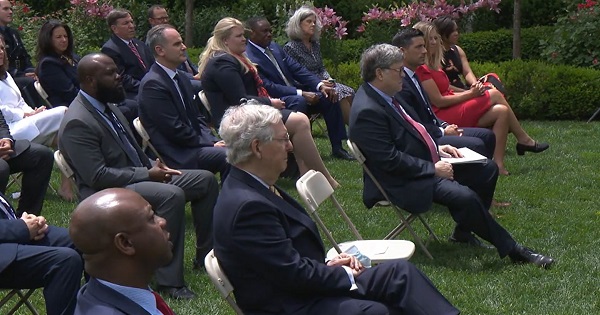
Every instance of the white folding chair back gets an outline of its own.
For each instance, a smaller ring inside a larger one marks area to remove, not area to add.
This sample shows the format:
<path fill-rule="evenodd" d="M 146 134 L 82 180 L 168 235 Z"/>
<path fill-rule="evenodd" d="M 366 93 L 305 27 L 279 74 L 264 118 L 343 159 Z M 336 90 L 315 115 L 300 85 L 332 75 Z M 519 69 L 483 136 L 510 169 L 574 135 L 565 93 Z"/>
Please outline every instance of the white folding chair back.
<path fill-rule="evenodd" d="M 44 104 L 47 108 L 51 108 L 53 107 L 51 103 L 50 103 L 48 99 L 48 95 L 41 85 L 42 84 L 38 81 L 35 81 L 34 83 L 34 87 L 37 92 L 44 102 Z"/>
<path fill-rule="evenodd" d="M 400 223 L 383 238 L 386 239 L 392 239 L 394 238 L 405 229 L 408 229 L 414 240 L 429 258 L 433 260 L 433 257 L 421 239 L 415 232 L 410 224 L 416 219 L 419 219 L 428 231 L 430 236 L 437 241 L 440 241 L 429 225 L 420 215 L 414 214 L 410 214 L 406 218 L 401 209 L 391 202 L 391 200 L 381 185 L 366 165 L 366 159 L 356 144 L 349 140 L 347 140 L 347 144 L 351 153 L 361 165 L 365 173 L 369 176 L 385 199 L 395 211 L 400 219 Z"/>
<path fill-rule="evenodd" d="M 297 189 L 302 199 L 319 227 L 330 241 L 334 247 L 328 251 L 327 256 L 329 260 L 336 255 L 347 250 L 352 246 L 356 246 L 360 252 L 370 258 L 373 264 L 377 264 L 388 260 L 397 259 L 409 259 L 414 252 L 415 246 L 412 242 L 401 240 L 364 240 L 333 194 L 334 190 L 329 183 L 323 174 L 317 171 L 310 170 L 296 182 Z M 338 244 L 317 213 L 319 206 L 327 199 L 331 200 L 337 210 L 358 240 Z"/>
<path fill-rule="evenodd" d="M 238 315 L 242 315 L 243 313 L 237 304 L 234 298 L 233 293 L 234 289 L 232 285 L 222 270 L 220 266 L 217 258 L 214 253 L 214 249 L 207 254 L 204 262 L 207 273 L 211 281 L 220 293 L 222 298 L 226 300 L 232 308 Z"/>
<path fill-rule="evenodd" d="M 62 173 L 64 175 L 70 179 L 74 182 L 75 182 L 74 172 L 72 169 L 68 164 L 59 149 L 54 152 L 54 159 L 55 163 Z"/>
<path fill-rule="evenodd" d="M 202 89 L 198 94 L 199 97 L 201 102 L 208 112 L 209 113 L 211 113 L 211 107 L 207 97 L 206 96 L 205 92 Z"/>
<path fill-rule="evenodd" d="M 28 299 L 35 291 L 35 289 L 29 289 L 25 291 L 18 289 L 11 289 L 0 301 L 0 310 L 14 297 L 18 300 L 9 311 L 5 313 L 4 312 L 1 314 L 11 315 L 15 314 L 18 309 L 23 305 L 25 305 L 31 314 L 36 315 L 40 315 L 35 308 Z"/>
<path fill-rule="evenodd" d="M 141 122 L 139 117 L 138 117 L 134 119 L 133 124 L 135 129 L 138 134 L 142 139 L 142 151 L 146 151 L 147 148 L 151 148 L 150 149 L 156 157 L 158 157 L 164 164 L 164 161 L 158 152 L 155 148 L 150 141 L 150 137 L 149 135 L 143 126 Z"/>

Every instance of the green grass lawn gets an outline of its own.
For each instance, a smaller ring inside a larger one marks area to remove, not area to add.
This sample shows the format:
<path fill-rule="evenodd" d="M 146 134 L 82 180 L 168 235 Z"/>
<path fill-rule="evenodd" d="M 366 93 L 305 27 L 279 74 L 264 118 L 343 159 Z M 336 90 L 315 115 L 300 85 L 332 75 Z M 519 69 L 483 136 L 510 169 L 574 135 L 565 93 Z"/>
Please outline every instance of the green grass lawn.
<path fill-rule="evenodd" d="M 511 207 L 495 210 L 499 222 L 521 243 L 557 259 L 552 269 L 544 270 L 531 265 L 512 265 L 508 258 L 500 260 L 495 251 L 461 246 L 450 243 L 446 240 L 453 228 L 453 222 L 446 208 L 435 206 L 424 215 L 442 242 L 430 241 L 428 247 L 435 259 L 430 261 L 418 248 L 410 260 L 426 273 L 443 294 L 465 314 L 600 314 L 600 255 L 596 251 L 600 246 L 600 212 L 596 198 L 599 191 L 600 177 L 596 171 L 600 155 L 600 123 L 567 122 L 524 122 L 525 129 L 536 139 L 549 142 L 552 146 L 545 153 L 517 156 L 514 147 L 515 143 L 512 137 L 507 148 L 506 166 L 512 175 L 499 178 L 495 199 L 513 202 Z M 362 203 L 362 172 L 357 162 L 338 161 L 329 157 L 330 147 L 326 137 L 317 136 L 316 141 L 330 171 L 343 186 L 336 191 L 336 196 L 365 238 L 381 238 L 399 222 L 390 208 L 376 208 L 368 211 Z M 188 211 L 186 247 L 186 279 L 191 289 L 199 295 L 195 300 L 182 302 L 167 300 L 177 314 L 234 314 L 213 287 L 205 273 L 191 270 L 191 262 L 194 254 L 192 218 Z M 54 225 L 67 226 L 69 216 L 75 204 L 62 201 L 49 191 L 43 214 Z M 350 240 L 353 236 L 334 211 L 332 206 L 328 205 L 320 212 L 325 223 L 333 232 L 337 241 Z M 278 184 L 296 197 L 295 185 L 292 181 L 282 180 Z M 34 299 L 37 306 L 43 309 L 43 301 L 39 289 Z M 426 237 L 425 229 L 415 222 L 417 233 Z M 58 188 L 58 177 L 55 169 L 53 184 Z M 399 238 L 412 239 L 405 231 Z M 3 307 L 0 314 L 6 314 Z M 325 240 L 326 247 L 331 245 Z"/>

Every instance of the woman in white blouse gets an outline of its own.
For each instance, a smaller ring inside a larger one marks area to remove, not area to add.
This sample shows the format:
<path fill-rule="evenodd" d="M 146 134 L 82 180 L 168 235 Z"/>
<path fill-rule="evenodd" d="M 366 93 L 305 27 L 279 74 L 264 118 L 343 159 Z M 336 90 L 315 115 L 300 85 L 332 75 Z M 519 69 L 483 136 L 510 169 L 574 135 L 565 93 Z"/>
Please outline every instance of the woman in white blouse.
<path fill-rule="evenodd" d="M 67 107 L 61 106 L 47 109 L 43 106 L 32 108 L 24 101 L 19 89 L 10 74 L 6 71 L 8 67 L 8 59 L 5 48 L 4 40 L 0 35 L 0 109 L 9 127 L 11 134 L 15 140 L 25 139 L 32 142 L 52 147 L 56 147 L 56 136 Z M 63 177 L 61 187 L 59 193 L 62 197 L 69 200 L 73 199 L 72 189 L 69 180 Z"/>

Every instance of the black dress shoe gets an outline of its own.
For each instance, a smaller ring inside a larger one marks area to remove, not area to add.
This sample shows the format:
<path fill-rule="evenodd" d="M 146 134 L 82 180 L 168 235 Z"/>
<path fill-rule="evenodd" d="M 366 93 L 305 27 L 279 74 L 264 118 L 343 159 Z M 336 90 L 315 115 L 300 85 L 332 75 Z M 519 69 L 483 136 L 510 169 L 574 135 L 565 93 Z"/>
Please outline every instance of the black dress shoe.
<path fill-rule="evenodd" d="M 510 258 L 513 263 L 531 263 L 543 268 L 548 269 L 554 263 L 554 259 L 548 256 L 537 253 L 530 249 L 521 245 L 517 244 L 513 250 L 509 254 Z"/>
<path fill-rule="evenodd" d="M 549 148 L 549 144 L 547 143 L 541 143 L 535 142 L 534 145 L 528 146 L 530 145 L 525 145 L 518 143 L 516 145 L 516 150 L 518 155 L 524 155 L 526 150 L 527 151 L 537 153 L 544 151 Z"/>
<path fill-rule="evenodd" d="M 356 159 L 349 153 L 342 148 L 339 149 L 335 150 L 332 151 L 332 156 L 338 159 L 347 160 L 351 161 Z"/>
<path fill-rule="evenodd" d="M 457 243 L 464 244 L 475 247 L 479 247 L 487 249 L 493 249 L 494 247 L 490 245 L 488 245 L 484 243 L 474 235 L 472 233 L 466 234 L 459 236 L 454 233 L 453 235 L 449 237 L 449 241 L 452 242 Z"/>
<path fill-rule="evenodd" d="M 186 300 L 192 299 L 196 297 L 196 294 L 185 286 L 179 287 L 158 286 L 157 290 L 162 296 L 166 295 L 172 298 L 179 299 L 188 299 Z"/>

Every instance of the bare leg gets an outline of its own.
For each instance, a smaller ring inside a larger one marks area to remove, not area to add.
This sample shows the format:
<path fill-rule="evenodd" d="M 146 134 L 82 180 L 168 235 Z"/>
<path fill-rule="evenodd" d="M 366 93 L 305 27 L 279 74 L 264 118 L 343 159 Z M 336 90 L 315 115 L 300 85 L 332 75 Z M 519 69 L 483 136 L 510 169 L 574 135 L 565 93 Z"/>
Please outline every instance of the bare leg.
<path fill-rule="evenodd" d="M 494 160 L 498 166 L 500 174 L 504 175 L 508 175 L 508 172 L 505 167 L 504 163 L 504 159 L 509 128 L 509 109 L 506 105 L 495 104 L 478 120 L 478 126 L 486 128 L 492 127 L 491 128 L 496 137 L 496 144 L 494 152 Z"/>
<path fill-rule="evenodd" d="M 353 98 L 354 97 L 350 96 L 339 101 L 339 105 L 341 109 L 342 114 L 344 123 L 345 125 L 349 125 L 349 117 Z"/>
<path fill-rule="evenodd" d="M 73 193 L 72 181 L 63 174 L 61 174 L 61 185 L 58 192 L 59 196 L 63 199 L 67 201 L 74 201 L 75 197 Z"/>
<path fill-rule="evenodd" d="M 496 90 L 490 90 L 490 96 L 492 104 L 500 104 L 505 105 L 508 109 L 508 120 L 509 132 L 513 133 L 513 134 L 517 140 L 517 142 L 526 145 L 534 145 L 535 142 L 527 133 L 522 127 L 519 122 L 511 107 L 506 100 L 502 94 Z"/>
<path fill-rule="evenodd" d="M 296 157 L 300 171 L 303 175 L 309 168 L 323 173 L 333 188 L 340 186 L 331 175 L 325 166 L 320 156 L 310 132 L 310 125 L 307 116 L 301 113 L 296 112 L 290 114 L 285 124 L 289 134 L 290 134 L 290 139 L 294 147 L 294 153 Z"/>

